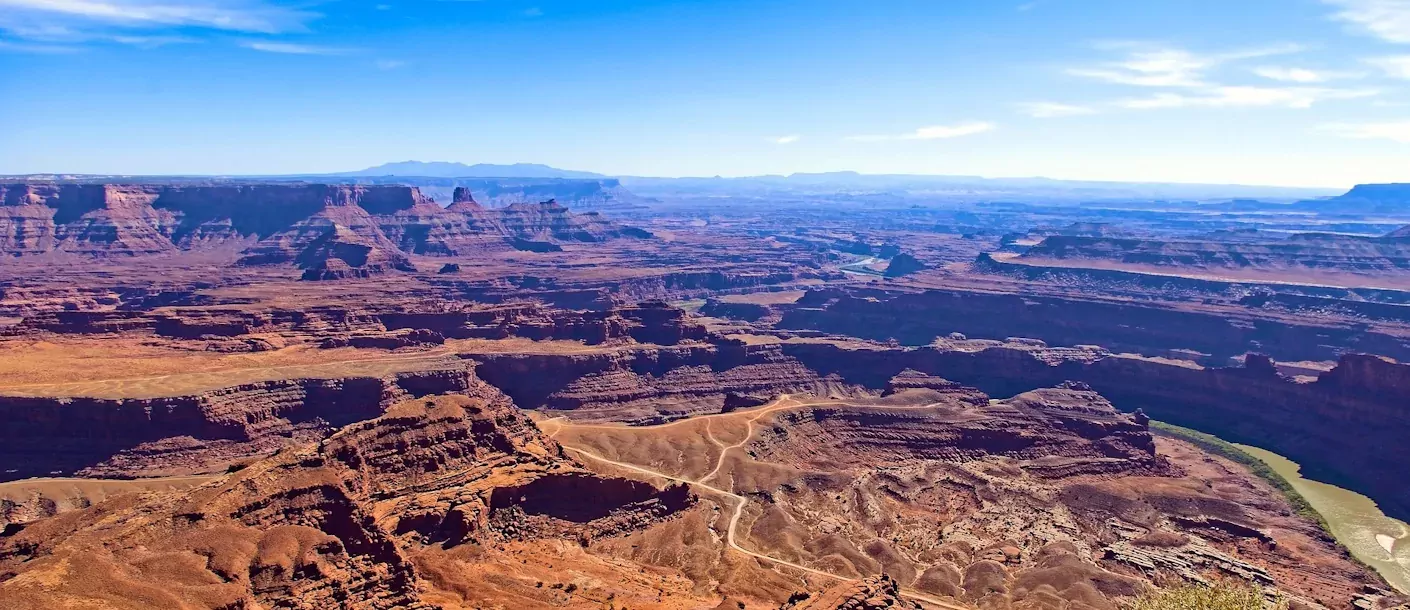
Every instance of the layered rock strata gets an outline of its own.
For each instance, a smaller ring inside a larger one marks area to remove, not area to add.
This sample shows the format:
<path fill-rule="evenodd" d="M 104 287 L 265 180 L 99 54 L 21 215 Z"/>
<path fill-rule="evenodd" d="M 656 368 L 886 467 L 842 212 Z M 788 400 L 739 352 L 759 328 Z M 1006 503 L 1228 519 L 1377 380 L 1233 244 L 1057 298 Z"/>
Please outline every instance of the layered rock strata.
<path fill-rule="evenodd" d="M 0 538 L 0 605 L 9 608 L 84 606 L 115 608 L 242 608 L 257 607 L 381 609 L 442 607 L 427 600 L 423 574 L 448 562 L 446 551 L 462 547 L 479 554 L 508 543 L 546 536 L 579 540 L 637 530 L 689 507 L 694 498 L 682 487 L 657 488 L 637 481 L 601 477 L 581 469 L 505 400 L 445 397 L 400 403 L 380 418 L 348 427 L 324 441 L 297 445 L 196 490 L 121 496 L 87 509 L 32 523 Z"/>

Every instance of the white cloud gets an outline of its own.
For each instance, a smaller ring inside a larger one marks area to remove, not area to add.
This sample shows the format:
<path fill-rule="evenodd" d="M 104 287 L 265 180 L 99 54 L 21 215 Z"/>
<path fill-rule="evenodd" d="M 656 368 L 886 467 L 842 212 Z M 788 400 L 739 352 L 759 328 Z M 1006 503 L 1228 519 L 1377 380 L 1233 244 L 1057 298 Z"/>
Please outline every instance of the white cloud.
<path fill-rule="evenodd" d="M 392 70 L 403 67 L 408 64 L 407 62 L 400 60 L 379 59 L 374 62 L 374 64 L 378 69 L 385 70 Z"/>
<path fill-rule="evenodd" d="M 783 145 L 795 143 L 801 139 L 801 136 L 796 134 L 791 134 L 772 138 L 772 141 L 777 144 Z"/>
<path fill-rule="evenodd" d="M 1394 121 L 1390 122 L 1368 123 L 1334 123 L 1321 126 L 1321 130 L 1343 137 L 1359 139 L 1381 139 L 1410 144 L 1410 121 Z"/>
<path fill-rule="evenodd" d="M 1390 56 L 1366 59 L 1366 62 L 1380 69 L 1388 76 L 1395 78 L 1406 79 L 1410 79 L 1410 55 L 1403 55 L 1399 56 Z"/>
<path fill-rule="evenodd" d="M 1195 95 L 1164 92 L 1147 97 L 1118 100 L 1115 104 L 1120 107 L 1131 109 L 1155 109 L 1195 107 L 1218 108 L 1280 107 L 1298 109 L 1309 108 L 1322 101 L 1352 99 L 1370 97 L 1379 94 L 1376 90 L 1363 89 L 1359 90 L 1299 87 L 1216 86 Z"/>
<path fill-rule="evenodd" d="M 1334 19 L 1347 23 L 1372 35 L 1392 43 L 1410 43 L 1410 0 L 1322 0 L 1326 3 L 1341 9 L 1333 15 Z"/>
<path fill-rule="evenodd" d="M 1206 72 L 1225 63 L 1297 52 L 1302 48 L 1295 45 L 1282 45 L 1206 54 L 1200 54 L 1177 48 L 1162 48 L 1140 43 L 1115 43 L 1100 46 L 1106 48 L 1127 50 L 1127 56 L 1121 60 L 1087 68 L 1073 68 L 1066 71 L 1072 75 L 1117 84 L 1157 88 L 1198 88 L 1210 86 L 1206 79 Z"/>
<path fill-rule="evenodd" d="M 156 35 L 152 36 L 144 35 L 114 35 L 109 38 L 115 42 L 123 44 L 145 48 L 153 48 L 173 44 L 185 44 L 197 42 L 195 39 L 183 36 L 166 36 Z"/>
<path fill-rule="evenodd" d="M 305 22 L 318 16 L 314 13 L 272 5 L 260 0 L 204 0 L 164 2 L 160 0 L 0 0 L 0 22 L 7 31 L 15 32 L 20 28 L 49 27 L 84 27 L 105 26 L 128 27 L 195 27 L 220 30 L 265 33 L 276 33 L 302 29 Z"/>
<path fill-rule="evenodd" d="M 870 135 L 850 136 L 844 139 L 851 141 L 865 141 L 869 142 L 899 140 L 926 140 L 954 138 L 992 131 L 998 126 L 988 122 L 973 121 L 969 122 L 946 126 L 942 125 L 921 127 L 911 133 L 891 135 Z"/>
<path fill-rule="evenodd" d="M 1212 53 L 1194 53 L 1180 48 L 1153 48 L 1148 45 L 1127 42 L 1109 44 L 1099 48 L 1126 51 L 1125 58 L 1098 67 L 1068 70 L 1073 75 L 1146 89 L 1157 89 L 1155 93 L 1111 101 L 1096 105 L 1138 110 L 1188 108 L 1281 108 L 1304 109 L 1326 101 L 1364 98 L 1379 95 L 1377 90 L 1309 86 L 1336 78 L 1359 78 L 1362 74 L 1272 66 L 1255 67 L 1252 72 L 1264 78 L 1290 84 L 1281 86 L 1253 85 L 1227 82 L 1214 76 L 1215 69 L 1228 64 L 1259 58 L 1299 52 L 1301 47 L 1294 45 L 1278 45 Z M 1027 109 L 1034 117 L 1046 110 L 1061 112 L 1056 108 L 1049 109 L 1035 106 Z"/>
<path fill-rule="evenodd" d="M 1096 114 L 1097 110 L 1089 106 L 1085 106 L 1050 102 L 1032 102 L 1017 104 L 1019 111 L 1031 117 L 1038 118 L 1053 118 Z"/>
<path fill-rule="evenodd" d="M 249 49 L 265 52 L 285 54 L 308 55 L 335 55 L 347 53 L 347 49 L 284 42 L 264 41 L 243 41 L 239 45 Z"/>
<path fill-rule="evenodd" d="M 1292 67 L 1265 66 L 1256 68 L 1252 71 L 1258 75 L 1271 80 L 1307 84 L 1321 83 L 1336 79 L 1359 78 L 1364 74 L 1341 72 L 1333 72 Z"/>

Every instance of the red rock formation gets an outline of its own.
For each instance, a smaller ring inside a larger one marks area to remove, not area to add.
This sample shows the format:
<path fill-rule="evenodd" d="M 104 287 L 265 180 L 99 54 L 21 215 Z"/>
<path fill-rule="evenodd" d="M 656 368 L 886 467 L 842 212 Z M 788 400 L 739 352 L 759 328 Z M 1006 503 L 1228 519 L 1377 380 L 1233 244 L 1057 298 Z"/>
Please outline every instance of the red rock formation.
<path fill-rule="evenodd" d="M 0 537 L 0 607 L 25 608 L 112 604 L 125 608 L 233 608 L 258 607 L 378 609 L 393 608 L 429 609 L 416 565 L 434 565 L 440 550 L 472 543 L 480 549 L 531 536 L 557 536 L 570 529 L 574 539 L 632 531 L 688 507 L 694 499 L 680 486 L 660 491 L 644 483 L 600 477 L 579 468 L 506 401 L 447 397 L 402 403 L 378 419 L 348 427 L 326 441 L 290 448 L 208 485 L 188 491 L 122 496 L 91 508 L 39 521 Z"/>
<path fill-rule="evenodd" d="M 827 462 L 858 463 L 906 463 L 911 460 L 972 461 L 1000 455 L 1011 459 L 1031 475 L 1042 478 L 1061 478 L 1084 474 L 1137 473 L 1164 473 L 1168 466 L 1156 455 L 1154 442 L 1145 423 L 1118 411 L 1104 397 L 1089 390 L 1068 388 L 1045 388 L 1023 393 L 1005 401 L 993 401 L 974 389 L 952 390 L 937 396 L 926 391 L 913 399 L 936 405 L 931 410 L 913 407 L 858 410 L 824 405 L 775 415 L 782 426 L 776 437 L 753 449 L 762 459 L 815 464 L 821 469 Z"/>
<path fill-rule="evenodd" d="M 304 271 L 302 278 L 306 280 L 333 280 L 354 277 L 368 277 L 387 273 L 395 270 L 412 271 L 417 270 L 407 258 L 385 241 L 362 236 L 341 225 L 335 224 L 320 237 L 307 245 L 298 255 L 295 260 L 296 265 Z"/>
<path fill-rule="evenodd" d="M 1306 233 L 1293 235 L 1284 240 L 1255 243 L 1232 243 L 1213 241 L 1186 241 L 1055 235 L 1046 238 L 1023 254 L 1022 259 L 1038 261 L 1051 260 L 1077 261 L 1092 260 L 1125 264 L 1180 268 L 1189 270 L 1258 268 L 1271 270 L 1290 269 L 1338 270 L 1348 272 L 1395 272 L 1410 266 L 1410 246 L 1392 235 L 1379 238 L 1330 234 Z"/>
<path fill-rule="evenodd" d="M 715 345 L 649 349 L 631 349 L 618 352 L 583 354 L 487 354 L 478 356 L 477 375 L 514 397 L 515 403 L 527 408 L 572 411 L 575 418 L 643 423 L 760 404 L 783 392 L 829 395 L 854 391 L 841 380 L 821 375 L 782 353 L 777 346 L 749 346 L 727 343 Z"/>
<path fill-rule="evenodd" d="M 261 381 L 173 396 L 112 398 L 0 396 L 0 418 L 8 423 L 0 431 L 0 458 L 7 466 L 4 479 L 79 473 L 90 476 L 130 476 L 219 472 L 232 463 L 294 443 L 320 438 L 334 428 L 378 416 L 390 405 L 406 398 L 455 392 L 487 397 L 499 394 L 479 381 L 457 362 L 426 365 L 381 377 L 359 376 Z"/>
<path fill-rule="evenodd" d="M 883 575 L 862 580 L 835 585 L 819 593 L 798 592 L 792 595 L 787 602 L 780 606 L 780 610 L 882 610 L 888 608 L 911 610 L 920 610 L 922 605 L 902 598 L 899 585 L 893 577 Z"/>
<path fill-rule="evenodd" d="M 901 253 L 891 259 L 884 275 L 891 278 L 900 277 L 920 272 L 929 267 L 917 259 L 912 255 L 908 253 Z"/>
<path fill-rule="evenodd" d="M 880 340 L 895 339 L 908 345 L 925 345 L 957 331 L 971 338 L 1002 339 L 1015 336 L 1039 339 L 1055 345 L 1100 345 L 1116 352 L 1163 353 L 1180 348 L 1210 354 L 1218 362 L 1252 351 L 1264 352 L 1284 360 L 1320 360 L 1336 358 L 1340 350 L 1363 351 L 1410 359 L 1410 340 L 1361 325 L 1336 321 L 1290 321 L 1262 318 L 1252 312 L 1236 318 L 1227 312 L 1190 311 L 1161 305 L 1020 294 L 1000 294 L 961 290 L 932 290 L 916 293 L 878 293 L 818 290 L 798 301 L 797 306 L 786 309 L 778 328 L 809 330 Z"/>
<path fill-rule="evenodd" d="M 453 255 L 511 248 L 516 240 L 535 243 L 596 242 L 619 237 L 650 237 L 645 232 L 612 223 L 593 213 L 577 215 L 552 202 L 515 204 L 499 210 L 485 210 L 463 189 L 448 209 L 442 209 L 414 187 L 389 185 L 257 184 L 199 185 L 31 183 L 0 184 L 0 253 L 18 256 L 60 251 L 89 255 L 137 255 L 206 248 L 258 239 L 241 260 L 244 265 L 288 263 L 336 225 L 377 249 L 393 252 L 438 255 Z"/>

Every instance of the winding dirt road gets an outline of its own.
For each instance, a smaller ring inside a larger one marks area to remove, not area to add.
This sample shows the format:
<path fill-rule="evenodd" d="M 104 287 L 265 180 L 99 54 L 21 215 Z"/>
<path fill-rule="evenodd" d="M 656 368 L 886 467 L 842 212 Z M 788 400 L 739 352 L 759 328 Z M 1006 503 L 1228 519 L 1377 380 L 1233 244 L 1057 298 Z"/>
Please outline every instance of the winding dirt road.
<path fill-rule="evenodd" d="M 801 402 L 793 400 L 790 395 L 784 394 L 772 403 L 754 411 L 746 421 L 746 434 L 737 444 L 725 445 L 713 436 L 707 419 L 706 437 L 722 449 L 713 469 L 699 479 L 691 480 L 648 469 L 637 465 L 613 460 L 588 450 L 563 444 L 565 449 L 599 462 L 637 473 L 689 485 L 730 498 L 733 502 L 734 508 L 726 530 L 726 542 L 729 547 L 741 553 L 772 564 L 788 567 L 842 582 L 853 582 L 859 579 L 841 576 L 785 560 L 768 556 L 743 547 L 737 541 L 736 530 L 748 501 L 746 497 L 705 482 L 719 473 L 730 450 L 742 447 L 752 439 L 755 422 L 767 414 L 782 410 L 820 406 L 851 406 L 863 408 L 868 406 L 833 401 Z M 972 610 L 967 607 L 909 590 L 901 590 L 901 596 L 947 610 Z M 696 419 L 737 416 L 739 412 L 709 415 L 655 426 L 632 428 L 637 429 L 672 426 Z M 627 426 L 593 425 L 572 426 L 576 428 L 623 429 Z M 554 437 L 566 427 L 558 417 L 544 422 L 556 421 L 559 425 L 547 436 Z M 936 406 L 932 404 L 916 407 L 886 407 L 922 409 Z"/>

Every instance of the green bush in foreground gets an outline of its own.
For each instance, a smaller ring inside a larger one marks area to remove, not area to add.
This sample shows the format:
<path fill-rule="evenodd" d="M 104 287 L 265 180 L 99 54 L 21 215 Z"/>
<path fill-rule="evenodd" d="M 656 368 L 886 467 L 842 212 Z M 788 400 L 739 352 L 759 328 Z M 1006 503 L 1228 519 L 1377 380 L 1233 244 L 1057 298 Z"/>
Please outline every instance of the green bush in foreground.
<path fill-rule="evenodd" d="M 1159 590 L 1149 593 L 1135 601 L 1129 610 L 1263 610 L 1270 608 L 1277 610 L 1286 610 L 1287 604 L 1282 601 L 1270 604 L 1257 587 L 1241 583 L 1219 583 L 1212 586 L 1186 585 L 1175 588 Z"/>

